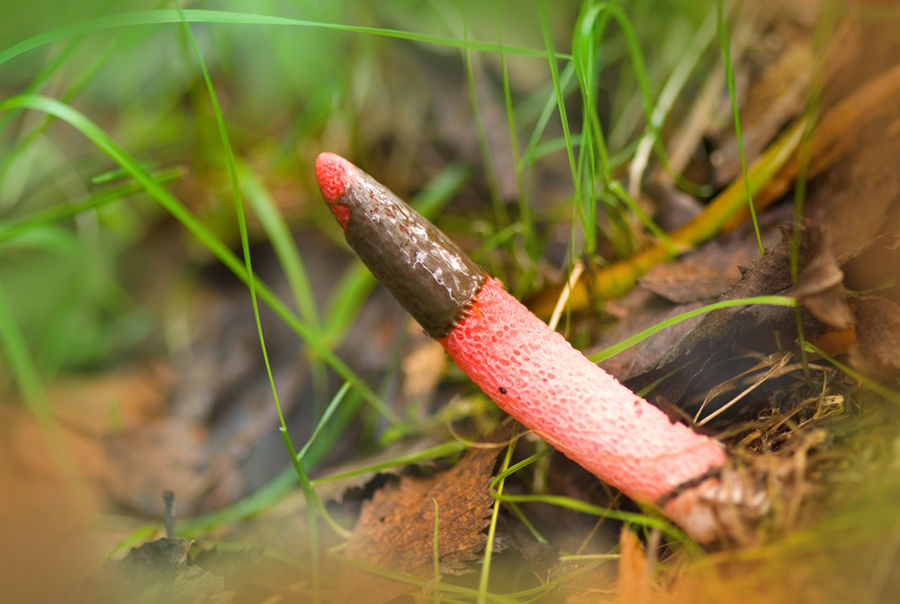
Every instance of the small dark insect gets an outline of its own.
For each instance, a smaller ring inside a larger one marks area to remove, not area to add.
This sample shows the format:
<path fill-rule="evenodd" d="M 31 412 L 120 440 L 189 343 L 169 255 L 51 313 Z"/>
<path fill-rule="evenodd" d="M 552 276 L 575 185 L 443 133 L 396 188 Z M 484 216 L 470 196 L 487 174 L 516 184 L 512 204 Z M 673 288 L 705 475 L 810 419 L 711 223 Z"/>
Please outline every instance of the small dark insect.
<path fill-rule="evenodd" d="M 507 394 L 507 389 L 504 387 L 499 387 L 499 392 L 502 394 Z"/>

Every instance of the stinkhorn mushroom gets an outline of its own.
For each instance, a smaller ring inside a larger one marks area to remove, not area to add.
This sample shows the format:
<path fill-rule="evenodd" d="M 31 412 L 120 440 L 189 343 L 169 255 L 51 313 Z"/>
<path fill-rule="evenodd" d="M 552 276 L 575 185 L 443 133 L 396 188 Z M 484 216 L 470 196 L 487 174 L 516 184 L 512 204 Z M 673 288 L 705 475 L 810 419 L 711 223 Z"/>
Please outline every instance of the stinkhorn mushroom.
<path fill-rule="evenodd" d="M 319 188 L 345 233 L 346 240 L 374 274 L 434 339 L 438 340 L 461 369 L 505 411 L 571 459 L 633 499 L 652 504 L 699 541 L 709 541 L 722 532 L 721 507 L 727 503 L 739 503 L 747 494 L 726 489 L 722 473 L 727 458 L 723 445 L 672 420 L 658 408 L 632 392 L 574 348 L 511 295 L 441 231 L 376 180 L 337 154 L 321 153 L 315 162 Z"/>

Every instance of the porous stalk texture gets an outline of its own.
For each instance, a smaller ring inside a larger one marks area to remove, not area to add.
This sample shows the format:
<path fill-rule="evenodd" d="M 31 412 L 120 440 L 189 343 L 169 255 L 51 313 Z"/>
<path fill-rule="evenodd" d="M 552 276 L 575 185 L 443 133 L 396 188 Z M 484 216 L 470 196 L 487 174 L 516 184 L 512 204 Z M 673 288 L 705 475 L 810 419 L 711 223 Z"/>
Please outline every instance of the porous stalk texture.
<path fill-rule="evenodd" d="M 459 367 L 504 410 L 590 472 L 633 498 L 651 502 L 710 469 L 725 464 L 726 455 L 721 445 L 681 424 L 672 422 L 662 411 L 636 395 L 577 351 L 559 334 L 552 330 L 505 290 L 499 280 L 488 278 L 466 318 L 440 341 Z"/>

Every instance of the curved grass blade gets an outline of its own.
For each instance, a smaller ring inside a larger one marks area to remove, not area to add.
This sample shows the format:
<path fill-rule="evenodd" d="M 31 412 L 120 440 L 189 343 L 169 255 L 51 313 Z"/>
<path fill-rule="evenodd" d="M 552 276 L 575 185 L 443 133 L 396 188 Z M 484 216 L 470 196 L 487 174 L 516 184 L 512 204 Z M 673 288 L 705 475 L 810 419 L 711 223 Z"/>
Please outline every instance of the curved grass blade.
<path fill-rule="evenodd" d="M 209 96 L 224 153 L 227 169 L 231 182 L 236 216 L 238 221 L 241 245 L 254 319 L 263 360 L 279 421 L 279 428 L 291 458 L 302 491 L 306 500 L 307 520 L 308 526 L 313 597 L 315 602 L 320 602 L 320 591 L 318 521 L 316 515 L 316 506 L 321 507 L 300 457 L 295 450 L 291 440 L 278 394 L 265 341 L 259 310 L 259 305 L 249 246 L 249 239 L 239 177 L 235 159 L 219 101 L 204 60 L 189 25 L 182 21 L 183 31 L 198 62 Z M 178 7 L 179 16 L 183 17 L 182 9 Z"/>
<path fill-rule="evenodd" d="M 717 25 L 731 104 L 736 138 L 746 199 L 761 256 L 764 255 L 764 247 L 752 198 L 752 193 L 747 175 L 747 166 L 744 149 L 733 67 L 730 54 L 730 45 L 727 28 L 724 19 L 724 13 L 723 0 L 717 0 Z"/>
<path fill-rule="evenodd" d="M 19 218 L 0 222 L 0 243 L 10 240 L 36 229 L 58 223 L 88 211 L 97 209 L 114 202 L 119 201 L 127 196 L 144 191 L 143 187 L 136 183 L 127 183 L 89 196 L 82 201 L 70 204 L 63 204 L 50 207 Z M 181 171 L 177 169 L 169 169 L 150 174 L 150 177 L 158 183 L 163 184 L 175 180 L 181 176 Z"/>
<path fill-rule="evenodd" d="M 0 65 L 24 53 L 57 41 L 89 33 L 124 27 L 180 23 L 184 20 L 189 23 L 284 26 L 307 28 L 364 34 L 448 47 L 488 52 L 500 52 L 501 47 L 498 43 L 470 40 L 385 28 L 347 25 L 250 13 L 195 9 L 183 10 L 183 16 L 175 9 L 131 12 L 88 19 L 30 37 L 0 53 Z M 546 51 L 513 45 L 505 45 L 501 48 L 507 53 L 535 57 L 546 57 Z M 570 55 L 558 52 L 556 59 L 571 59 Z"/>
<path fill-rule="evenodd" d="M 720 301 L 670 317 L 615 344 L 589 356 L 590 361 L 599 362 L 612 357 L 663 330 L 690 318 L 715 310 L 723 308 L 757 304 L 793 307 L 798 307 L 797 299 L 791 297 L 783 296 L 756 296 L 758 297 L 742 298 Z"/>
<path fill-rule="evenodd" d="M 248 283 L 249 277 L 243 264 L 223 242 L 219 239 L 173 196 L 156 182 L 137 162 L 134 158 L 120 147 L 98 126 L 77 110 L 54 99 L 39 95 L 22 95 L 0 101 L 0 111 L 23 107 L 51 114 L 68 123 L 84 135 L 134 177 L 150 195 L 207 247 L 216 257 L 244 283 Z M 256 286 L 259 297 L 296 333 L 302 338 L 341 376 L 352 383 L 375 409 L 393 423 L 399 422 L 400 418 L 342 361 L 337 357 L 323 341 L 316 330 L 301 320 L 263 283 L 257 279 Z"/>

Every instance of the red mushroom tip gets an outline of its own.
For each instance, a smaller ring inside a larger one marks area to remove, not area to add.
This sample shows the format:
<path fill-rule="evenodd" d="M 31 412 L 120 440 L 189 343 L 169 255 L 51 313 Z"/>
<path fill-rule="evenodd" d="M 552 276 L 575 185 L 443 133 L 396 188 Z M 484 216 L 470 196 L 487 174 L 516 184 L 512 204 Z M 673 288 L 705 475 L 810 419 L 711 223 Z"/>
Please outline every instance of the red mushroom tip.
<path fill-rule="evenodd" d="M 350 180 L 350 174 L 355 166 L 340 156 L 330 152 L 323 152 L 316 157 L 315 167 L 318 184 L 324 199 L 331 204 L 336 202 L 348 187 Z"/>
<path fill-rule="evenodd" d="M 328 152 L 323 152 L 318 155 L 315 163 L 316 175 L 319 187 L 322 194 L 339 223 L 346 232 L 350 216 L 350 210 L 348 206 L 340 202 L 340 200 L 358 177 L 359 171 L 353 164 L 336 154 Z"/>

